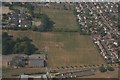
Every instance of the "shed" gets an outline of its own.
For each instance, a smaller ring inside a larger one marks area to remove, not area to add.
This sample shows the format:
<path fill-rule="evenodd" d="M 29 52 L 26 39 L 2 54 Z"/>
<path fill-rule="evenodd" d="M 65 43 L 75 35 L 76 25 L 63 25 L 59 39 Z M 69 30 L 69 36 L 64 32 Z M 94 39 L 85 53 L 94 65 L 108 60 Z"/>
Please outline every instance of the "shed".
<path fill-rule="evenodd" d="M 28 67 L 45 67 L 45 60 L 41 59 L 29 59 L 28 63 Z"/>

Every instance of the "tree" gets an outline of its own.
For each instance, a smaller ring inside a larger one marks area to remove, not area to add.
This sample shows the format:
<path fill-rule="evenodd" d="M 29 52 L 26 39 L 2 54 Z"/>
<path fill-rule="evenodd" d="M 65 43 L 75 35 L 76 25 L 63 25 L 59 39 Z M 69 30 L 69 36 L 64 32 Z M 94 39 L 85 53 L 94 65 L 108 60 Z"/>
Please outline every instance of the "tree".
<path fill-rule="evenodd" d="M 32 29 L 30 30 L 34 31 L 38 31 L 38 27 L 34 26 L 30 28 Z"/>
<path fill-rule="evenodd" d="M 32 55 L 31 54 L 35 53 L 36 50 L 38 50 L 34 45 L 29 42 L 25 42 L 25 46 L 23 54 L 24 53 L 28 55 Z"/>
<path fill-rule="evenodd" d="M 15 53 L 16 54 L 21 53 L 25 54 L 30 55 L 34 53 L 38 50 L 35 46 L 35 44 L 34 46 L 31 42 L 33 41 L 27 37 L 18 38 L 15 40 L 14 41 L 10 35 L 9 36 L 7 32 L 3 32 L 2 35 L 2 53 L 6 55 L 6 54 L 10 54 Z"/>
<path fill-rule="evenodd" d="M 16 43 L 14 47 L 14 53 L 21 53 L 25 54 L 30 55 L 34 53 L 36 53 L 34 52 L 38 50 L 31 42 L 32 40 L 27 37 L 22 37 L 24 38 L 20 38 L 16 39 Z"/>
<path fill-rule="evenodd" d="M 2 35 L 2 53 L 6 55 L 7 54 L 11 54 L 13 50 L 13 48 L 15 44 L 15 43 L 12 38 L 13 37 L 9 36 L 7 32 L 3 32 Z"/>
<path fill-rule="evenodd" d="M 4 20 L 8 20 L 9 18 L 7 14 L 2 14 L 2 18 L 3 22 Z"/>
<path fill-rule="evenodd" d="M 34 16 L 35 18 L 40 19 L 42 23 L 38 29 L 40 31 L 52 31 L 53 27 L 53 22 L 51 21 L 50 20 L 46 14 L 35 13 Z"/>
<path fill-rule="evenodd" d="M 28 10 L 33 11 L 34 11 L 34 7 L 35 8 L 32 4 L 28 3 L 26 3 L 25 6 Z"/>
<path fill-rule="evenodd" d="M 2 2 L 2 6 L 7 6 L 8 8 L 11 4 L 8 2 Z"/>
<path fill-rule="evenodd" d="M 16 43 L 14 47 L 14 53 L 22 53 L 23 49 L 23 46 L 20 46 L 23 44 L 19 43 Z"/>
<path fill-rule="evenodd" d="M 22 6 L 22 3 L 20 2 L 13 2 L 12 5 L 15 6 Z"/>
<path fill-rule="evenodd" d="M 25 42 L 23 41 L 31 42 L 32 40 L 25 36 L 24 37 L 18 38 L 17 37 L 16 42 Z"/>

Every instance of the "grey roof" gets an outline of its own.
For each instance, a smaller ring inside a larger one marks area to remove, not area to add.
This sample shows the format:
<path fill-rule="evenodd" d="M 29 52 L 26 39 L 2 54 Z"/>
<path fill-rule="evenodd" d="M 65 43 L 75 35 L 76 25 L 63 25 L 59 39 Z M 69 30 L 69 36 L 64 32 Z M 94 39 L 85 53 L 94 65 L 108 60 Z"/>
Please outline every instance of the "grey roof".
<path fill-rule="evenodd" d="M 29 58 L 30 59 L 44 59 L 45 61 L 46 57 L 46 54 L 32 54 L 34 55 L 30 55 Z"/>
<path fill-rule="evenodd" d="M 17 57 L 15 56 L 23 57 L 27 57 L 27 55 L 23 54 L 11 54 L 9 55 L 2 55 L 2 61 L 4 62 L 8 62 L 12 60 L 12 58 Z"/>
<path fill-rule="evenodd" d="M 44 67 L 45 65 L 45 61 L 41 59 L 29 59 L 28 66 L 31 67 Z"/>

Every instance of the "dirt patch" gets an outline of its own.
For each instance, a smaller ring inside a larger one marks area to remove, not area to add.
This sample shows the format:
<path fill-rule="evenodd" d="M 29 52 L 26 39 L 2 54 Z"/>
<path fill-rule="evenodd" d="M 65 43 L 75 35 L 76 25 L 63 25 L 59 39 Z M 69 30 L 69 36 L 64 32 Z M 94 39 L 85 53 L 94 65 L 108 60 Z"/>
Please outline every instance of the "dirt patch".
<path fill-rule="evenodd" d="M 8 8 L 10 7 L 8 7 L 2 6 L 2 14 L 6 14 L 10 12 L 14 12 Z"/>
<path fill-rule="evenodd" d="M 36 26 L 39 26 L 43 23 L 39 20 L 35 19 L 32 21 L 32 24 Z"/>
<path fill-rule="evenodd" d="M 64 47 L 64 43 L 60 42 L 56 42 L 48 41 L 49 42 L 43 41 L 43 45 L 41 46 L 53 47 L 59 48 Z"/>

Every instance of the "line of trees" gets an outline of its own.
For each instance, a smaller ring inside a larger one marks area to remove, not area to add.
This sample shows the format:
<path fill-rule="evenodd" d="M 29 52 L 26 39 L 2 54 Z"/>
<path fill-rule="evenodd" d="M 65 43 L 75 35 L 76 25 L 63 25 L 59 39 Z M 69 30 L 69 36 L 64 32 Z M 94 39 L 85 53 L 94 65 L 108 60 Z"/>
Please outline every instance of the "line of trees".
<path fill-rule="evenodd" d="M 99 67 L 99 71 L 102 72 L 106 72 L 107 70 L 110 71 L 114 71 L 115 69 L 113 67 L 109 66 L 106 67 L 102 65 L 103 66 Z"/>
<path fill-rule="evenodd" d="M 36 46 L 31 43 L 33 41 L 27 37 L 18 38 L 14 40 L 13 37 L 13 36 L 8 35 L 8 33 L 7 32 L 3 32 L 2 35 L 2 54 L 4 55 L 11 54 L 15 53 L 13 54 L 22 54 L 20 53 L 29 55 L 34 54 L 38 49 L 35 47 Z"/>

